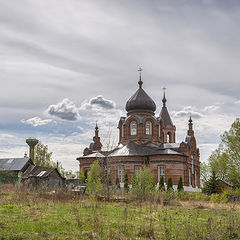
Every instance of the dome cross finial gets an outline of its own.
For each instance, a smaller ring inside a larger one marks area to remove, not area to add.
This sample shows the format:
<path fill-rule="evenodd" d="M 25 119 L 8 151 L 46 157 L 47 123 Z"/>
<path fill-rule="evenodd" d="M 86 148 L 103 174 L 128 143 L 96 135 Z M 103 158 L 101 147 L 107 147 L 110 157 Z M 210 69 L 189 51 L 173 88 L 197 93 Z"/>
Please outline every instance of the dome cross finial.
<path fill-rule="evenodd" d="M 140 88 L 142 88 L 142 85 L 143 83 L 141 79 L 141 73 L 143 70 L 142 66 L 141 68 L 140 66 L 138 70 L 139 72 L 139 79 L 138 83 Z"/>
<path fill-rule="evenodd" d="M 162 101 L 163 103 L 163 107 L 166 107 L 166 100 L 167 102 L 165 94 L 166 89 L 167 88 L 163 87 L 163 97 Z"/>

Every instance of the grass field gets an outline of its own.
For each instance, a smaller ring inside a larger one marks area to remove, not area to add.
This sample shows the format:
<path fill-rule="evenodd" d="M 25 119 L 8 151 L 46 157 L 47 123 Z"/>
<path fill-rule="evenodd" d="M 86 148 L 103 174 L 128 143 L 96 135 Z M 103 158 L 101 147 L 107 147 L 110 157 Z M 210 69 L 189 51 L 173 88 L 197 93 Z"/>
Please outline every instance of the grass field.
<path fill-rule="evenodd" d="M 56 194 L 20 192 L 17 192 L 13 189 L 0 191 L 0 239 L 104 239 L 207 239 L 211 240 L 218 239 L 240 239 L 240 206 L 231 204 L 221 204 L 198 201 L 173 201 L 167 206 L 151 202 L 111 203 L 94 201 L 86 198 L 78 199 L 76 197 L 61 192 Z"/>

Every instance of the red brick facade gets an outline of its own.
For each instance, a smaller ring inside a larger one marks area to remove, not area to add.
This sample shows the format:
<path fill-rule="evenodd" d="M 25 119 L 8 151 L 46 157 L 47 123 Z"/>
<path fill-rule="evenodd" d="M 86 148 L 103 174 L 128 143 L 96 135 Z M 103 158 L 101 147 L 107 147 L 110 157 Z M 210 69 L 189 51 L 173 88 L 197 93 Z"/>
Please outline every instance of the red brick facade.
<path fill-rule="evenodd" d="M 91 147 L 84 150 L 84 156 L 77 158 L 80 168 L 80 172 L 90 168 L 91 163 L 96 160 L 100 160 L 104 158 L 108 161 L 108 165 L 110 169 L 112 183 L 115 183 L 117 176 L 122 179 L 122 175 L 128 174 L 129 184 L 131 184 L 131 180 L 133 175 L 139 167 L 149 167 L 154 175 L 155 183 L 159 182 L 160 175 L 164 175 L 165 183 L 170 176 L 176 186 L 181 175 L 184 187 L 200 188 L 200 163 L 199 159 L 200 155 L 197 147 L 193 129 L 192 119 L 190 117 L 188 132 L 185 140 L 180 143 L 175 143 L 175 136 L 176 128 L 173 124 L 169 115 L 166 105 L 165 93 L 164 92 L 163 106 L 159 117 L 156 117 L 154 112 L 156 108 L 154 102 L 145 92 L 142 88 L 142 82 L 140 78 L 139 84 L 139 88 L 135 94 L 129 99 L 126 106 L 127 116 L 121 118 L 118 124 L 119 132 L 119 146 L 112 151 L 107 153 L 101 151 L 100 139 L 98 136 L 98 128 L 95 134 L 92 146 L 98 146 L 98 149 Z"/>

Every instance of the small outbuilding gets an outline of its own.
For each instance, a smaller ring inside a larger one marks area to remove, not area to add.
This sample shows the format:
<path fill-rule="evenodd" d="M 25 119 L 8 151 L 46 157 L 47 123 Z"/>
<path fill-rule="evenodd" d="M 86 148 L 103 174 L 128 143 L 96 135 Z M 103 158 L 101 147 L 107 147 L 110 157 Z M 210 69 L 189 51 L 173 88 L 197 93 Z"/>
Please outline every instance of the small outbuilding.
<path fill-rule="evenodd" d="M 53 187 L 61 187 L 65 186 L 65 177 L 64 179 L 56 168 L 49 167 L 35 166 L 31 166 L 31 167 L 27 169 L 27 170 L 23 175 L 21 181 L 24 185 L 25 184 L 33 186 L 44 186 L 52 188 Z"/>
<path fill-rule="evenodd" d="M 30 158 L 3 158 L 5 159 L 0 159 L 0 182 L 3 183 L 13 183 L 17 182 L 30 166 L 34 166 L 34 164 Z"/>
<path fill-rule="evenodd" d="M 219 179 L 217 181 L 218 186 L 222 189 L 219 191 L 224 191 L 225 190 L 233 187 L 233 185 L 223 180 Z"/>

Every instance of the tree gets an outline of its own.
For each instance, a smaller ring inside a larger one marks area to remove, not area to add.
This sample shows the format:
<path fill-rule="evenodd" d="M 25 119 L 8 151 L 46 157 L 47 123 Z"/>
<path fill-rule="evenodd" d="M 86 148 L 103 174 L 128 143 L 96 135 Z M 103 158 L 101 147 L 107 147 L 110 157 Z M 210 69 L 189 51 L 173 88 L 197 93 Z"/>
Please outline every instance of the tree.
<path fill-rule="evenodd" d="M 127 190 L 128 190 L 129 186 L 128 185 L 128 176 L 126 172 L 124 179 L 124 189 Z"/>
<path fill-rule="evenodd" d="M 43 144 L 39 141 L 37 145 L 35 147 L 35 154 L 34 161 L 33 161 L 35 165 L 40 166 L 57 168 L 62 177 L 72 176 L 73 173 L 69 171 L 70 172 L 65 171 L 65 170 L 62 165 L 61 162 L 53 162 L 51 158 L 53 153 L 52 152 L 48 152 L 48 146 Z"/>
<path fill-rule="evenodd" d="M 219 186 L 217 181 L 217 177 L 214 171 L 213 171 L 211 175 L 211 176 L 208 181 L 206 181 L 203 188 L 203 192 L 209 194 L 209 195 L 212 194 L 219 193 L 221 190 L 220 186 Z"/>
<path fill-rule="evenodd" d="M 88 176 L 88 171 L 89 173 L 88 169 L 85 169 L 84 172 L 84 183 L 86 183 Z"/>
<path fill-rule="evenodd" d="M 218 148 L 213 152 L 209 158 L 209 165 L 212 171 L 216 172 L 215 173 L 217 178 L 224 180 L 231 183 L 236 187 L 240 187 L 240 118 L 237 118 L 233 123 L 230 128 L 229 131 L 225 131 L 221 137 L 221 142 Z"/>
<path fill-rule="evenodd" d="M 181 175 L 178 182 L 178 186 L 177 189 L 179 192 L 184 190 L 183 185 L 182 177 Z"/>
<path fill-rule="evenodd" d="M 43 144 L 39 141 L 37 145 L 35 147 L 35 151 L 34 164 L 38 166 L 44 166 L 48 167 L 52 166 L 51 160 L 52 152 L 48 152 L 48 146 Z"/>
<path fill-rule="evenodd" d="M 76 178 L 76 173 L 75 173 L 71 170 L 67 171 L 64 171 L 64 177 L 69 179 L 73 179 Z"/>
<path fill-rule="evenodd" d="M 82 170 L 79 174 L 79 178 L 81 183 L 85 183 L 86 181 L 85 176 L 83 171 Z"/>
<path fill-rule="evenodd" d="M 149 168 L 145 167 L 142 169 L 141 169 L 139 173 L 135 173 L 132 180 L 132 190 L 133 194 L 139 198 L 143 198 L 144 199 L 150 196 L 154 189 L 154 177 Z"/>
<path fill-rule="evenodd" d="M 173 185 L 171 176 L 170 178 L 169 176 L 167 186 L 167 190 L 173 190 Z"/>
<path fill-rule="evenodd" d="M 164 179 L 162 175 L 160 178 L 159 185 L 159 190 L 161 191 L 165 191 Z"/>
<path fill-rule="evenodd" d="M 200 180 L 202 185 L 209 179 L 210 175 L 210 169 L 211 171 L 209 164 L 208 164 L 204 162 L 202 163 L 200 163 Z"/>
<path fill-rule="evenodd" d="M 86 193 L 90 195 L 90 196 L 94 198 L 102 191 L 103 187 L 102 182 L 101 184 L 100 172 L 100 168 L 99 163 L 97 160 L 91 164 L 91 168 L 88 174 L 87 181 L 87 186 Z"/>

